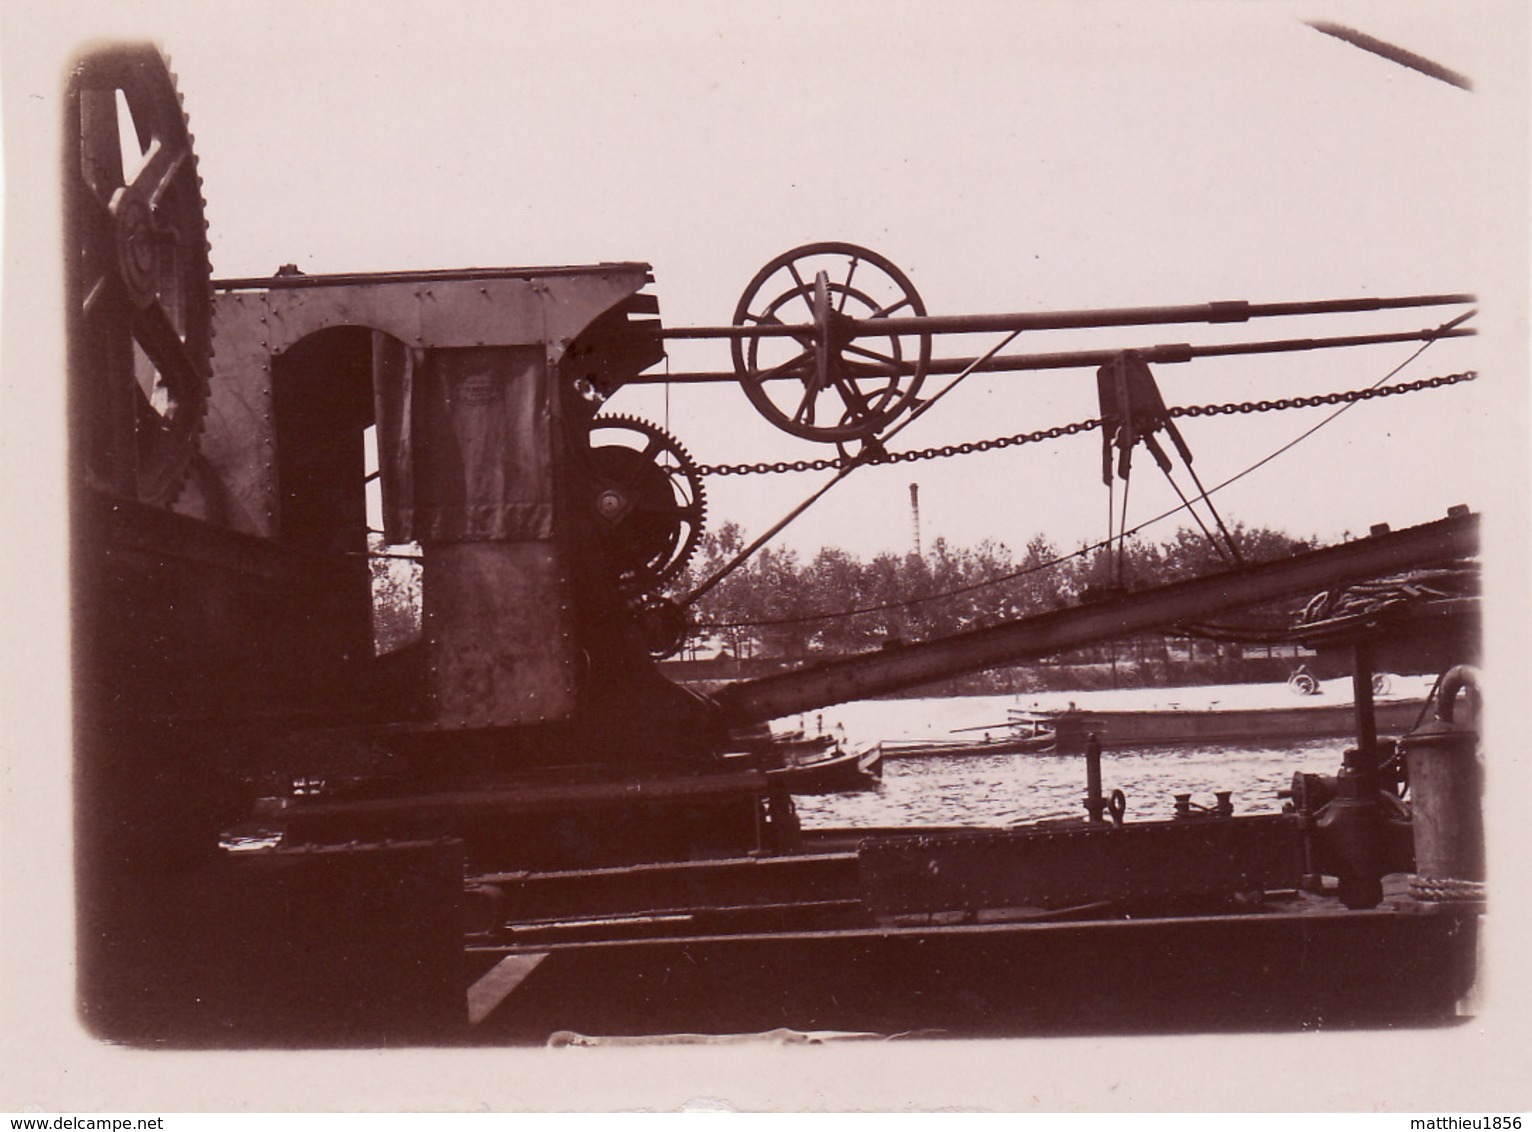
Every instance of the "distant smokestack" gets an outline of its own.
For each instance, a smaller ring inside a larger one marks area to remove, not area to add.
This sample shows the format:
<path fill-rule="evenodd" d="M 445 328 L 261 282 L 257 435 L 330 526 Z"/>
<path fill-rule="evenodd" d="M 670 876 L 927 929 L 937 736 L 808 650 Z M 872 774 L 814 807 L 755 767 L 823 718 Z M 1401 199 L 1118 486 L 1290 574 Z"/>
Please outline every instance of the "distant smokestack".
<path fill-rule="evenodd" d="M 923 557 L 922 547 L 919 502 L 919 488 L 918 483 L 909 483 L 909 490 L 912 516 L 914 552 L 917 557 Z"/>

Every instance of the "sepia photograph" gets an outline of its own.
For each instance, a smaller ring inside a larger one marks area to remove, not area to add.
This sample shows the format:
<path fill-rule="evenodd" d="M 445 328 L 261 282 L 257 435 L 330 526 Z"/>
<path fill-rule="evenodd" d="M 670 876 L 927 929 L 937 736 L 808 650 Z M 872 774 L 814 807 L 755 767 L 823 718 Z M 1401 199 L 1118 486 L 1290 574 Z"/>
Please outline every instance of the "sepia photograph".
<path fill-rule="evenodd" d="M 8 541 L 0 913 L 5 1012 L 0 1111 L 1524 1112 L 1532 1099 L 1525 967 L 1528 630 L 1528 14 L 1516 3 L 665 3 L 41 3 L 1 1 L 5 200 L 3 412 Z"/>

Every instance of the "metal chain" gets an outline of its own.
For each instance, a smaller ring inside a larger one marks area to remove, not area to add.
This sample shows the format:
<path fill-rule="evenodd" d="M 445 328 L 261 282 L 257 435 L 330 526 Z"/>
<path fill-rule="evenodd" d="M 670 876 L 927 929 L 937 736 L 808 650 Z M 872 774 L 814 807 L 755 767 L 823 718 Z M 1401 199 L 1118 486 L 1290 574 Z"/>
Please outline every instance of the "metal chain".
<path fill-rule="evenodd" d="M 1477 371 L 1467 371 L 1395 385 L 1281 399 L 1176 407 L 1169 410 L 1170 418 L 1246 414 L 1342 404 L 1448 386 L 1477 379 Z M 1090 431 L 1102 426 L 1102 419 L 1094 418 L 1059 426 L 987 440 L 937 446 L 895 453 L 870 453 L 857 459 L 868 464 L 896 464 L 984 452 L 1064 437 Z M 697 466 L 698 474 L 720 476 L 838 470 L 845 464 L 841 458 L 818 459 Z"/>
<path fill-rule="evenodd" d="M 1312 396 L 1287 398 L 1275 401 L 1249 401 L 1225 404 L 1181 407 L 1169 410 L 1171 417 L 1192 417 L 1239 414 L 1343 404 L 1452 385 L 1477 379 L 1477 370 L 1423 379 L 1412 382 Z"/>

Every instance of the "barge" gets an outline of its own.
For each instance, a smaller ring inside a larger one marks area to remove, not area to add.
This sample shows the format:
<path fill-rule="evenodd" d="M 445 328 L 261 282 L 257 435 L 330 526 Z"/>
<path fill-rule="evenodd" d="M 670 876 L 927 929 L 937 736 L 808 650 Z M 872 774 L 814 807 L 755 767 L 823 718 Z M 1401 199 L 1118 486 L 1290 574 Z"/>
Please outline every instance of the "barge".
<path fill-rule="evenodd" d="M 1068 708 L 1009 708 L 1007 723 L 986 727 L 970 727 L 941 738 L 886 738 L 879 745 L 884 758 L 895 759 L 961 755 L 1080 754 L 1087 736 L 1094 735 L 1104 749 L 1228 743 L 1234 745 L 1346 737 L 1354 734 L 1356 709 L 1348 690 L 1325 701 L 1294 702 L 1283 688 L 1273 695 L 1259 684 L 1076 693 Z M 1380 734 L 1402 736 L 1420 725 L 1429 714 L 1430 695 L 1374 697 L 1374 719 Z M 1112 706 L 1144 702 L 1154 706 Z"/>
<path fill-rule="evenodd" d="M 1055 732 L 1057 749 L 1078 752 L 1087 734 L 1096 734 L 1103 747 L 1112 748 L 1186 744 L 1280 742 L 1345 737 L 1355 733 L 1356 706 L 1347 681 L 1332 681 L 1318 693 L 1295 698 L 1285 686 L 1235 685 L 1118 693 L 1078 693 L 1078 703 L 1062 709 L 1014 708 L 1007 714 L 1022 737 L 1043 728 Z M 1420 695 L 1373 695 L 1373 712 L 1376 728 L 1381 734 L 1404 735 L 1425 721 L 1430 701 L 1430 680 L 1426 680 Z M 1136 706 L 1133 701 L 1153 701 L 1152 706 Z"/>

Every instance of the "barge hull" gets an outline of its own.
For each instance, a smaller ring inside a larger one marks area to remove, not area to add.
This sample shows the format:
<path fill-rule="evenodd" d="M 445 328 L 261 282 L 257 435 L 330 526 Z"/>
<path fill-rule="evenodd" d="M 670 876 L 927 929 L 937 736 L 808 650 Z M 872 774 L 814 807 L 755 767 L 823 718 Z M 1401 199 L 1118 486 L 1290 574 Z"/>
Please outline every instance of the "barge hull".
<path fill-rule="evenodd" d="M 1356 736 L 1356 716 L 1354 704 L 1218 711 L 1132 711 L 1087 713 L 1086 730 L 1096 730 L 1104 749 L 1182 744 L 1240 743 L 1352 737 Z M 1378 732 L 1403 734 L 1414 728 L 1426 705 L 1423 700 L 1376 702 L 1375 715 Z"/>
<path fill-rule="evenodd" d="M 1451 1025 L 1473 982 L 1478 922 L 1471 916 L 1415 915 L 1384 910 L 1364 913 L 1268 913 L 1060 924 L 982 925 L 706 937 L 561 946 L 545 952 L 495 948 L 469 954 L 483 971 L 510 953 L 542 956 L 501 1006 L 473 1029 L 478 1041 L 543 1044 L 577 1035 L 613 1036 L 757 1033 L 772 1029 L 855 1032 L 885 1036 L 973 1038 L 1190 1032 L 1271 1031 Z"/>

